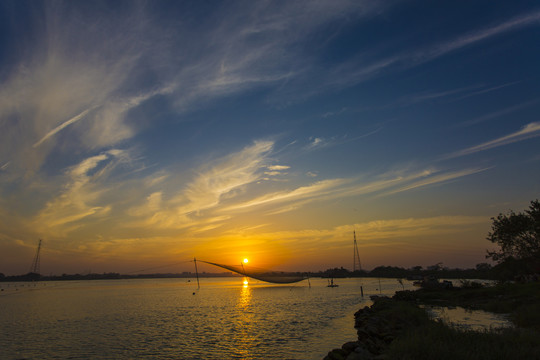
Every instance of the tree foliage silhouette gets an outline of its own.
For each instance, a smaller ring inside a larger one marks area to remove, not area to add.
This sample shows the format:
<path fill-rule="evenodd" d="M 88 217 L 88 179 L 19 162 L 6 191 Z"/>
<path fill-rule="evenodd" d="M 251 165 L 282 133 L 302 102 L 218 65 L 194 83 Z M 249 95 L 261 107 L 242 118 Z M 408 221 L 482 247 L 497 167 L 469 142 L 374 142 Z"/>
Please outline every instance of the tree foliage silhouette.
<path fill-rule="evenodd" d="M 512 211 L 508 214 L 499 214 L 496 218 L 492 218 L 492 230 L 488 234 L 487 240 L 500 246 L 500 251 L 488 251 L 487 258 L 491 258 L 499 263 L 511 260 L 538 260 L 540 257 L 540 200 L 531 201 L 530 208 L 522 213 L 516 213 Z"/>

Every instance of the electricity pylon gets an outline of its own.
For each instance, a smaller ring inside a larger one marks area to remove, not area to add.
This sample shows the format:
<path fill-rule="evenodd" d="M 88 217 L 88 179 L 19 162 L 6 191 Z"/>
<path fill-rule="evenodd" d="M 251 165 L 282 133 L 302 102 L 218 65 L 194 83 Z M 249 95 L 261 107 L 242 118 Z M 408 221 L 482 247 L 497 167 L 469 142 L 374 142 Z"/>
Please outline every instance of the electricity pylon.
<path fill-rule="evenodd" d="M 40 274 L 40 252 L 42 240 L 40 239 L 39 241 L 37 250 L 30 269 L 30 273 L 39 274 Z"/>
<path fill-rule="evenodd" d="M 358 270 L 362 270 L 361 265 L 359 254 L 356 237 L 355 231 L 353 231 L 354 239 L 354 245 L 353 264 L 353 272 L 357 271 Z"/>

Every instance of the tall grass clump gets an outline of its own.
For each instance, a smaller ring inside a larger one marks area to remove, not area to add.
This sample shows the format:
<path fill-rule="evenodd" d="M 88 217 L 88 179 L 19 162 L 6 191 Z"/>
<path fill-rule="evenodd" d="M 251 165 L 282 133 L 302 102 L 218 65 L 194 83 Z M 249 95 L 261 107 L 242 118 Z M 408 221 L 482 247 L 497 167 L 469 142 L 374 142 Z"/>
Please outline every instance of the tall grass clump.
<path fill-rule="evenodd" d="M 530 328 L 540 332 L 540 303 L 536 302 L 538 303 L 533 303 L 519 306 L 512 312 L 510 317 L 514 324 L 519 327 Z M 540 333 L 538 342 L 540 342 Z"/>
<path fill-rule="evenodd" d="M 387 353 L 387 359 L 418 360 L 430 359 L 447 360 L 463 359 L 474 360 L 540 359 L 540 343 L 538 339 L 539 333 L 533 330 L 515 329 L 507 329 L 495 332 L 491 331 L 480 332 L 469 330 L 462 330 L 450 327 L 436 320 L 422 326 L 409 329 L 391 343 Z"/>
<path fill-rule="evenodd" d="M 404 301 L 394 301 L 387 299 L 382 299 L 375 302 L 372 308 L 377 311 L 378 315 L 387 321 L 393 323 L 407 324 L 409 326 L 418 326 L 426 324 L 430 322 L 430 319 L 426 311 L 420 308 L 413 303 Z"/>

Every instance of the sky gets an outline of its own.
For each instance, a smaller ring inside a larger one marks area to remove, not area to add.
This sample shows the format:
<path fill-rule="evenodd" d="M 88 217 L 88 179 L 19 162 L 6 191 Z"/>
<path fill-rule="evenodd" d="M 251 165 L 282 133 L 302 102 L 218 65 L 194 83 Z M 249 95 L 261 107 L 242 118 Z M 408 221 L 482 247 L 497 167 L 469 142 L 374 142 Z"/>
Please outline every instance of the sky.
<path fill-rule="evenodd" d="M 340 266 L 352 270 L 354 231 L 363 270 L 385 265 L 406 267 L 434 265 L 469 268 L 486 261 L 486 250 L 495 248 L 487 239 L 492 217 L 511 210 L 522 211 L 540 194 L 540 6 L 537 1 L 317 1 L 71 1 L 1 0 L 0 5 L 0 272 L 9 275 L 28 273 L 41 238 L 41 274 L 104 272 L 135 273 L 149 268 L 156 272 L 192 271 L 192 258 L 233 265 L 248 257 L 252 266 L 279 270 L 314 271 Z"/>

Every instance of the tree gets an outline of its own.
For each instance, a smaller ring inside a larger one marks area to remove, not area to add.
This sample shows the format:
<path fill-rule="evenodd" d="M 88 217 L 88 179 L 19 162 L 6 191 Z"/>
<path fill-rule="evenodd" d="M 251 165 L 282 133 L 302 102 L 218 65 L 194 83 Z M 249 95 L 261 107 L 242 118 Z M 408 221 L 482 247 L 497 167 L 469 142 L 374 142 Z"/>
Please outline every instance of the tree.
<path fill-rule="evenodd" d="M 506 215 L 500 214 L 496 218 L 492 218 L 492 231 L 488 233 L 487 239 L 500 247 L 500 251 L 488 251 L 487 258 L 490 258 L 500 263 L 510 260 L 523 260 L 537 262 L 540 257 L 540 202 L 538 199 L 531 202 L 530 208 L 522 213 L 516 213 L 513 211 Z"/>
<path fill-rule="evenodd" d="M 427 269 L 429 271 L 439 271 L 443 269 L 442 264 L 444 263 L 440 262 L 434 265 L 428 266 Z"/>
<path fill-rule="evenodd" d="M 485 263 L 478 263 L 480 264 L 476 264 L 476 269 L 477 271 L 486 272 L 490 270 L 491 270 L 492 267 L 491 264 Z"/>

